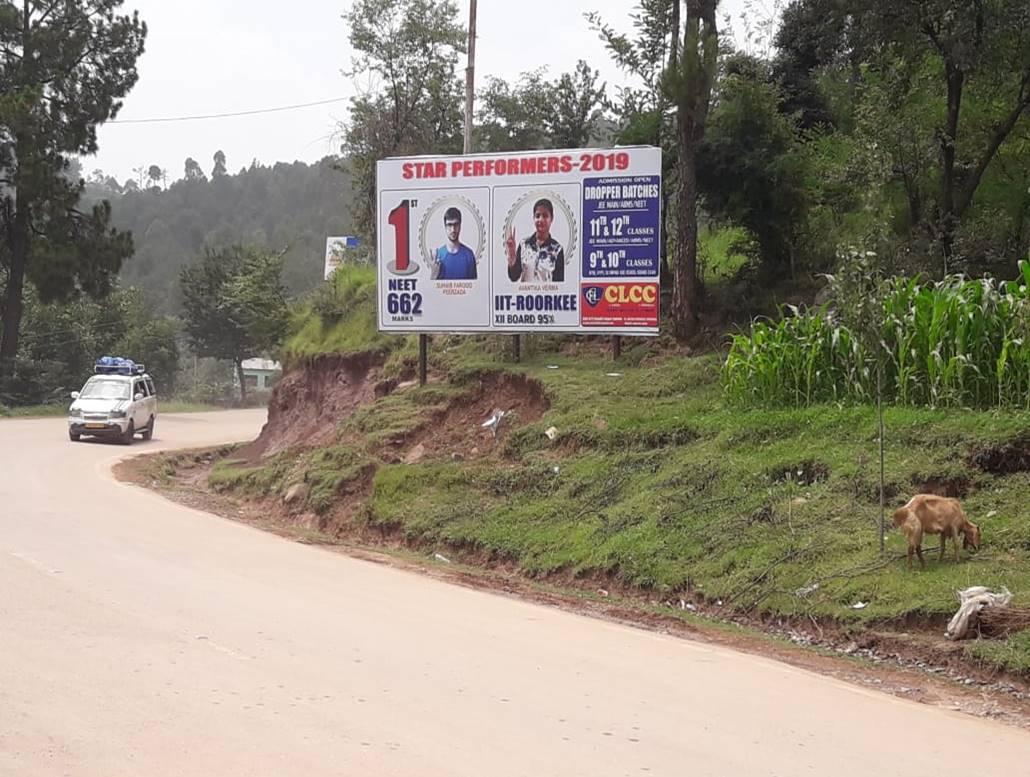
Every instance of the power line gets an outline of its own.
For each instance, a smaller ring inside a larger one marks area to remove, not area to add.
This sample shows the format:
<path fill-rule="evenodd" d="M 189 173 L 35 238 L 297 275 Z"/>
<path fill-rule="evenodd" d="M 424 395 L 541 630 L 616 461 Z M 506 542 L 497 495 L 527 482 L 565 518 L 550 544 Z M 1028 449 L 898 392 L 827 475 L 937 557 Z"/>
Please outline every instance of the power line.
<path fill-rule="evenodd" d="M 233 117 L 280 112 L 335 103 L 350 99 L 345 97 L 342 97 L 319 101 L 272 108 L 258 109 L 237 112 L 191 116 L 114 120 L 107 122 L 107 124 L 128 124 L 151 123 L 162 123 Z"/>
<path fill-rule="evenodd" d="M 119 327 L 123 325 L 124 321 L 115 321 L 103 322 L 103 321 L 92 326 L 86 325 L 81 325 L 76 327 L 65 329 L 45 331 L 27 331 L 23 333 L 23 339 L 43 339 L 58 335 L 70 334 L 75 332 L 95 330 L 101 330 Z"/>

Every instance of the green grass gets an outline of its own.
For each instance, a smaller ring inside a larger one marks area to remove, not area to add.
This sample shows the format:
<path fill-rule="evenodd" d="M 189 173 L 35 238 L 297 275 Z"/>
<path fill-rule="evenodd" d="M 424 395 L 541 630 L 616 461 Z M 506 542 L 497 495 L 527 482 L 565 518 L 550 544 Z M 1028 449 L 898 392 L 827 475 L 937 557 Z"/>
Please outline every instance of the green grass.
<path fill-rule="evenodd" d="M 890 485 L 902 495 L 914 491 L 913 479 L 958 475 L 973 478 L 980 487 L 966 501 L 974 518 L 996 509 L 998 516 L 983 520 L 985 536 L 994 540 L 974 561 L 929 563 L 926 571 L 907 572 L 899 559 L 904 541 L 895 531 L 888 534 L 888 562 L 879 558 L 875 413 L 872 409 L 825 406 L 789 411 L 743 411 L 722 406 L 714 360 L 674 360 L 651 370 L 622 369 L 622 378 L 606 378 L 610 364 L 586 361 L 551 372 L 538 363 L 526 366 L 555 400 L 550 413 L 510 437 L 507 448 L 514 462 L 442 462 L 420 466 L 388 465 L 377 471 L 371 505 L 374 520 L 401 526 L 411 539 L 480 548 L 517 561 L 528 573 L 605 576 L 631 586 L 671 593 L 693 588 L 744 607 L 866 621 L 908 613 L 941 614 L 954 610 L 954 589 L 974 584 L 1007 585 L 1013 590 L 1030 591 L 1030 509 L 1024 503 L 1027 474 L 998 476 L 971 470 L 961 459 L 967 449 L 1023 433 L 1030 425 L 1028 413 L 986 414 L 904 409 L 888 410 L 887 472 Z M 817 581 L 818 592 L 801 599 L 792 592 Z M 542 432 L 552 424 L 560 431 L 553 443 Z M 859 600 L 870 603 L 864 611 L 849 608 Z"/>
<path fill-rule="evenodd" d="M 216 462 L 209 475 L 208 484 L 216 491 L 239 490 L 254 496 L 267 496 L 280 492 L 290 462 L 280 456 L 265 462 L 260 466 L 244 466 L 245 462 L 239 459 L 227 458 Z"/>
<path fill-rule="evenodd" d="M 375 314 L 376 294 L 376 276 L 374 267 L 347 265 L 338 269 L 328 282 L 319 287 L 291 316 L 288 338 L 282 352 L 288 366 L 325 355 L 349 355 L 392 351 L 402 344 L 403 339 L 378 332 Z"/>
<path fill-rule="evenodd" d="M 976 488 L 965 501 L 971 517 L 982 522 L 986 547 L 970 561 L 938 563 L 931 552 L 926 571 L 904 569 L 902 536 L 888 531 L 886 561 L 879 557 L 875 410 L 863 407 L 819 406 L 795 410 L 741 410 L 722 403 L 715 358 L 673 359 L 651 369 L 620 367 L 621 377 L 607 377 L 612 365 L 606 361 L 543 359 L 524 365 L 527 373 L 543 383 L 553 405 L 541 420 L 513 431 L 505 445 L 508 459 L 426 461 L 417 465 L 389 464 L 374 452 L 411 433 L 460 388 L 436 386 L 394 394 L 358 412 L 341 426 L 341 440 L 329 448 L 291 460 L 276 459 L 261 471 L 216 469 L 212 482 L 240 481 L 257 491 L 303 479 L 310 484 L 320 511 L 329 508 L 336 488 L 370 463 L 376 467 L 367 517 L 370 522 L 397 527 L 412 541 L 476 548 L 516 561 L 528 574 L 602 576 L 631 586 L 671 593 L 693 589 L 747 608 L 866 621 L 912 613 L 938 615 L 954 611 L 954 590 L 979 583 L 1030 593 L 1030 505 L 1026 504 L 1027 473 L 997 475 L 973 469 L 969 458 L 977 448 L 1024 435 L 1030 428 L 1030 413 L 887 409 L 887 486 L 898 494 L 887 507 L 903 502 L 922 480 L 966 477 Z M 819 581 L 818 591 L 801 599 L 793 591 Z M 553 424 L 559 431 L 553 442 L 542 432 Z M 857 600 L 870 603 L 865 610 L 850 609 Z"/>
<path fill-rule="evenodd" d="M 1001 667 L 1010 672 L 1026 675 L 1030 673 L 1030 631 L 1024 631 L 1013 635 L 1006 639 L 994 641 L 980 640 L 970 643 L 966 650 L 967 654 L 986 663 Z"/>
<path fill-rule="evenodd" d="M 926 543 L 927 568 L 905 569 L 903 536 L 888 530 L 885 557 L 879 554 L 877 420 L 874 406 L 825 403 L 787 409 L 746 408 L 725 400 L 718 356 L 655 358 L 651 342 L 635 342 L 618 365 L 592 355 L 570 356 L 557 352 L 568 340 L 529 337 L 522 365 L 507 363 L 505 339 L 495 337 L 440 338 L 433 340 L 432 362 L 449 380 L 390 394 L 343 420 L 333 443 L 315 452 L 283 453 L 256 469 L 221 463 L 212 474 L 212 484 L 256 494 L 282 494 L 292 483 L 308 483 L 310 506 L 330 521 L 341 494 L 359 493 L 364 505 L 344 520 L 395 531 L 415 547 L 449 548 L 453 558 L 501 559 L 534 577 L 628 586 L 665 596 L 702 595 L 744 611 L 831 618 L 858 628 L 910 615 L 938 621 L 956 610 L 955 590 L 973 585 L 1008 586 L 1022 606 L 1030 603 L 1030 472 L 996 473 L 977 468 L 985 449 L 1030 440 L 1030 411 L 1008 408 L 983 411 L 892 406 L 886 409 L 887 516 L 928 481 L 949 479 L 967 486 L 966 511 L 983 528 L 983 549 L 959 562 L 936 560 L 936 537 Z M 416 464 L 399 463 L 416 438 L 432 431 L 443 411 L 488 375 L 525 374 L 541 383 L 551 406 L 539 421 L 514 424 L 500 449 L 453 458 L 446 448 Z M 1017 638 L 975 649 L 982 660 L 1016 668 L 1030 663 L 1030 640 Z M 398 338 L 391 360 L 409 347 Z M 552 425 L 558 430 L 553 441 L 543 432 Z"/>

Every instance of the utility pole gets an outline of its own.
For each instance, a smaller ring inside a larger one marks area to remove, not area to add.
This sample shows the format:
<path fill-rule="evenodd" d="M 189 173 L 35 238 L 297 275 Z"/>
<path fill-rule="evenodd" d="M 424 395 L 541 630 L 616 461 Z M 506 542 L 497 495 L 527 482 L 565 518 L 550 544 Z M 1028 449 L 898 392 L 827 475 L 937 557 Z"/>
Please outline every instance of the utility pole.
<path fill-rule="evenodd" d="M 470 10 L 468 40 L 468 64 L 466 70 L 466 84 L 463 153 L 467 155 L 472 152 L 472 134 L 474 91 L 475 50 L 476 32 L 476 21 L 477 5 L 476 0 L 470 0 Z"/>
<path fill-rule="evenodd" d="M 463 143 L 463 154 L 471 154 L 472 144 L 472 125 L 474 94 L 474 71 L 476 28 L 476 0 L 471 0 L 468 35 L 468 64 L 466 70 L 466 86 Z M 428 334 L 419 334 L 419 367 L 418 374 L 420 386 L 424 386 L 427 381 L 428 345 L 429 338 Z"/>

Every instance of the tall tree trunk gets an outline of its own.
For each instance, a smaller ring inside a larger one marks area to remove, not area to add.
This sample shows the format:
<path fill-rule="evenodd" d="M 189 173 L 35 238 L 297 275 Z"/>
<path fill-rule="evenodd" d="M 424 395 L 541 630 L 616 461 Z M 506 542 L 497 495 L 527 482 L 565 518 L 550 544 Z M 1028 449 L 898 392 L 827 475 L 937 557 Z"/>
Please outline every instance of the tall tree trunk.
<path fill-rule="evenodd" d="M 5 295 L 2 318 L 3 330 L 0 340 L 0 381 L 13 374 L 13 362 L 17 355 L 22 314 L 25 272 L 29 252 L 30 198 L 25 182 L 28 177 L 25 170 L 26 162 L 33 138 L 23 130 L 15 130 L 15 167 L 13 171 L 13 181 L 15 214 L 9 237 L 11 264 Z M 35 55 L 31 21 L 31 9 L 29 0 L 24 0 L 21 21 L 23 84 L 33 84 Z"/>
<path fill-rule="evenodd" d="M 245 404 L 247 399 L 246 390 L 245 378 L 242 365 L 242 359 L 236 357 L 234 361 L 239 382 L 240 388 L 241 403 Z"/>
<path fill-rule="evenodd" d="M 947 88 L 947 109 L 946 124 L 940 138 L 941 154 L 941 174 L 940 187 L 941 209 L 939 231 L 945 271 L 951 262 L 953 250 L 954 234 L 957 218 L 955 207 L 955 171 L 956 143 L 964 78 L 964 73 L 955 63 L 945 60 Z"/>
<path fill-rule="evenodd" d="M 685 154 L 686 145 L 681 140 L 678 177 L 679 190 L 678 203 L 676 259 L 674 270 L 674 280 L 672 310 L 674 325 L 674 335 L 681 340 L 689 338 L 696 333 L 698 325 L 697 300 L 697 195 L 695 154 L 692 148 Z"/>
<path fill-rule="evenodd" d="M 668 252 L 668 227 L 671 198 L 668 187 L 662 186 L 661 202 L 660 245 L 661 249 L 660 266 L 660 287 L 667 287 L 675 282 L 675 276 Z M 680 37 L 680 0 L 673 0 L 671 10 L 669 54 L 667 68 L 667 72 L 674 72 L 678 65 Z M 665 123 L 664 118 L 667 107 L 664 91 L 660 91 L 658 101 L 659 119 L 654 143 L 660 148 L 664 147 Z"/>
<path fill-rule="evenodd" d="M 677 214 L 677 239 L 672 308 L 674 335 L 682 341 L 693 336 L 698 328 L 697 229 L 697 201 L 696 156 L 698 148 L 703 140 L 717 64 L 718 40 L 715 12 L 719 0 L 687 0 L 682 49 L 674 79 L 677 109 L 678 171 Z"/>
<path fill-rule="evenodd" d="M 954 204 L 956 216 L 961 218 L 971 204 L 973 197 L 985 171 L 1001 146 L 1020 120 L 1022 114 L 1030 108 L 1030 69 L 1023 75 L 1015 103 L 1005 118 L 997 124 L 985 148 L 967 176 L 960 190 L 958 199 Z"/>
<path fill-rule="evenodd" d="M 0 341 L 0 377 L 9 376 L 11 369 L 11 364 L 17 355 L 21 320 L 23 312 L 23 298 L 25 271 L 28 248 L 28 209 L 24 205 L 19 190 L 15 215 L 10 236 L 11 265 L 8 277 L 3 308 L 3 332 Z"/>

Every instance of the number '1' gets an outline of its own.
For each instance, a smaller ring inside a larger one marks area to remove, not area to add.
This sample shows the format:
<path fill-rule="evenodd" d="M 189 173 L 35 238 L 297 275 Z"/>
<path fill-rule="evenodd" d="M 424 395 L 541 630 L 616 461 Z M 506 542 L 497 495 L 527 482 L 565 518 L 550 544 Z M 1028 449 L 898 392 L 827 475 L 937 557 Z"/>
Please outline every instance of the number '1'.
<path fill-rule="evenodd" d="M 410 260 L 409 237 L 410 211 L 410 203 L 409 199 L 404 199 L 389 214 L 387 222 L 395 228 L 396 264 L 396 271 L 401 272 L 408 270 Z"/>

